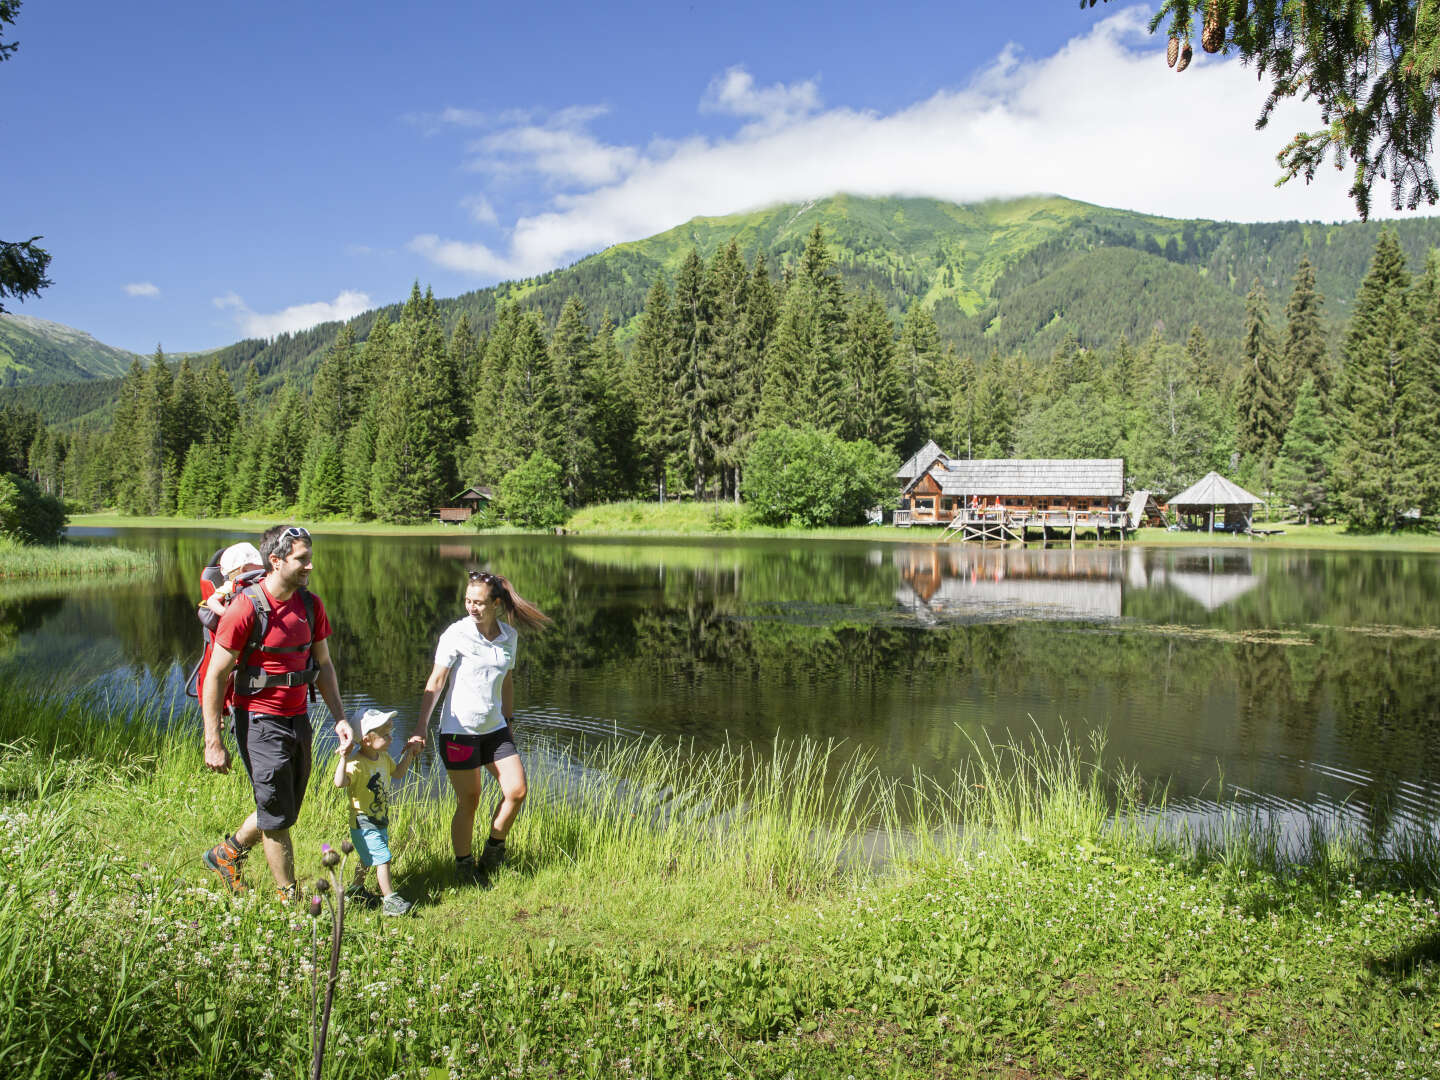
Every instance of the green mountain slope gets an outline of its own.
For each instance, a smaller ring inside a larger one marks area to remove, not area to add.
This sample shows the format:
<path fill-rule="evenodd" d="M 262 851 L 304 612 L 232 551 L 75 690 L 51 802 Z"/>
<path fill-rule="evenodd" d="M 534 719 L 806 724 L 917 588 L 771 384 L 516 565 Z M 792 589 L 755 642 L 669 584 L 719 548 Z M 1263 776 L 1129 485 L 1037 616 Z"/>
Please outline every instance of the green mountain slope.
<path fill-rule="evenodd" d="M 134 358 L 133 354 L 100 342 L 88 334 L 63 325 L 24 315 L 6 313 L 0 316 L 0 382 L 4 385 L 61 383 L 110 378 L 123 375 Z"/>
<path fill-rule="evenodd" d="M 627 343 L 655 275 L 671 278 L 693 245 L 707 258 L 735 238 L 747 261 L 762 251 L 774 276 L 798 258 L 813 225 L 820 223 L 847 288 L 878 293 L 897 322 L 917 303 L 932 306 L 943 337 L 983 361 L 992 351 L 1048 354 L 1070 332 L 1085 346 L 1108 347 L 1125 334 L 1133 341 L 1147 337 L 1158 324 L 1168 340 L 1182 340 L 1197 321 L 1223 356 L 1231 352 L 1240 333 L 1244 296 L 1257 276 L 1265 286 L 1278 324 L 1298 260 L 1307 256 L 1315 266 L 1330 328 L 1343 325 L 1380 231 L 1380 223 L 1324 224 L 1295 222 L 1248 224 L 1163 218 L 1048 196 L 959 205 L 926 198 L 874 198 L 838 195 L 734 216 L 697 218 L 649 238 L 613 247 L 562 269 L 437 301 L 449 330 L 465 315 L 478 335 L 488 331 L 500 306 L 511 301 L 540 310 L 553 323 L 570 294 L 583 298 L 595 326 L 607 311 L 619 326 L 618 339 Z M 268 341 L 244 341 L 218 351 L 222 364 L 237 376 L 253 360 L 267 389 L 292 376 L 306 382 L 341 326 L 330 323 Z M 80 389 L 52 386 L 6 391 L 0 398 L 37 408 L 50 422 L 106 422 L 117 382 Z M 1391 222 L 1414 269 L 1440 241 L 1440 218 L 1418 217 Z M 352 319 L 357 340 L 365 340 L 378 315 L 398 316 L 397 304 Z"/>

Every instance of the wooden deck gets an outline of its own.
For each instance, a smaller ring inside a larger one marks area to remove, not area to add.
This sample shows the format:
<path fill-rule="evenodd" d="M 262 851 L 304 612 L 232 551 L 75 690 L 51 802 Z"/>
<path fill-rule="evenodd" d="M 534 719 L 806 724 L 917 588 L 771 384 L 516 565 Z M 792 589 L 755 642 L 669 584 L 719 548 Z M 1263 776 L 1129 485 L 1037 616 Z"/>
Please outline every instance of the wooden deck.
<path fill-rule="evenodd" d="M 966 508 L 957 511 L 947 520 L 941 517 L 916 520 L 913 511 L 895 511 L 894 525 L 906 528 L 918 524 L 931 524 L 944 526 L 940 539 L 946 541 L 957 538 L 963 541 L 984 542 L 1028 542 L 1033 539 L 1042 542 L 1069 539 L 1072 543 L 1081 531 L 1094 531 L 1098 539 L 1105 539 L 1107 533 L 1118 539 L 1125 539 L 1132 529 L 1129 515 L 1124 509 L 1104 510 L 1043 510 L 1028 508 L 989 508 L 980 509 Z"/>

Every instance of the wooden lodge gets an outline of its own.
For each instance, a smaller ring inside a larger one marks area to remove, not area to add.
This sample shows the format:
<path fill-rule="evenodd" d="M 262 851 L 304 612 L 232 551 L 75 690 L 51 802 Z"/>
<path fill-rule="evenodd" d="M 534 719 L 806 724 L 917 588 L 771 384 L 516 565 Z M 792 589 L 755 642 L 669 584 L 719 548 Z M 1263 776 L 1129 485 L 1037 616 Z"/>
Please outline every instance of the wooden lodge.
<path fill-rule="evenodd" d="M 437 508 L 435 512 L 436 519 L 442 523 L 463 523 L 476 513 L 488 506 L 493 497 L 491 489 L 487 487 L 471 486 L 451 500 L 451 505 Z"/>
<path fill-rule="evenodd" d="M 1124 459 L 951 459 L 931 441 L 895 474 L 903 486 L 894 522 L 897 526 L 943 525 L 945 540 L 957 535 L 964 540 L 1012 540 L 1074 538 L 1079 531 L 1092 531 L 1100 538 L 1108 533 L 1122 538 L 1136 526 L 1124 496 Z"/>

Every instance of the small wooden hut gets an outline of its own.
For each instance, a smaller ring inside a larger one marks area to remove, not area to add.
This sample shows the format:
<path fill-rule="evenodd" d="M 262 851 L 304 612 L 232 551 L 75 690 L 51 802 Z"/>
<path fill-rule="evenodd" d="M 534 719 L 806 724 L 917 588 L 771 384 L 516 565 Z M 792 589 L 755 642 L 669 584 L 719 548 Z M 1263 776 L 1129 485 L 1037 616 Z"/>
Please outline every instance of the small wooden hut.
<path fill-rule="evenodd" d="M 1254 508 L 1265 501 L 1212 471 L 1195 484 L 1170 499 L 1168 504 L 1177 514 L 1183 527 L 1213 532 L 1218 530 L 1249 533 L 1252 529 Z"/>
<path fill-rule="evenodd" d="M 442 523 L 462 523 L 487 506 L 494 496 L 489 487 L 471 486 L 451 500 L 451 505 L 436 508 L 435 517 Z"/>

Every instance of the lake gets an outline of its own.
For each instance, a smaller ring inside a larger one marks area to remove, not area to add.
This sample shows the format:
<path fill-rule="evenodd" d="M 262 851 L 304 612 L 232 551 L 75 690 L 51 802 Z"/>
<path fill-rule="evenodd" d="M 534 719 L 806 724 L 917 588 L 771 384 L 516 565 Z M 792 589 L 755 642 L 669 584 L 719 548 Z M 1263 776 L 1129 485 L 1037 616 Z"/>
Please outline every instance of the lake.
<path fill-rule="evenodd" d="M 556 621 L 553 631 L 523 637 L 516 677 L 517 726 L 522 742 L 542 736 L 563 741 L 646 735 L 691 739 L 700 747 L 736 740 L 764 744 L 777 735 L 839 740 L 871 751 L 884 773 L 946 777 L 984 740 L 1105 730 L 1108 759 L 1133 765 L 1185 814 L 1212 814 L 1220 790 L 1292 824 L 1310 813 L 1343 817 L 1378 834 L 1434 821 L 1440 808 L 1440 627 L 1440 556 L 1226 548 L 1010 548 L 896 543 L 763 541 L 611 541 L 571 537 L 491 537 L 457 530 L 453 537 L 316 536 L 313 588 L 326 602 L 335 628 L 332 646 L 347 706 L 397 708 L 400 736 L 412 726 L 439 632 L 458 617 L 467 569 L 501 572 Z M 117 691 L 179 699 L 182 678 L 199 654 L 198 571 L 217 547 L 248 536 L 197 530 L 71 530 L 77 540 L 152 549 L 160 560 L 159 582 L 0 586 L 0 665 L 9 670 L 101 680 Z"/>

